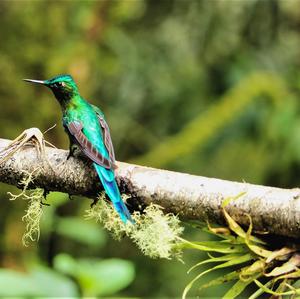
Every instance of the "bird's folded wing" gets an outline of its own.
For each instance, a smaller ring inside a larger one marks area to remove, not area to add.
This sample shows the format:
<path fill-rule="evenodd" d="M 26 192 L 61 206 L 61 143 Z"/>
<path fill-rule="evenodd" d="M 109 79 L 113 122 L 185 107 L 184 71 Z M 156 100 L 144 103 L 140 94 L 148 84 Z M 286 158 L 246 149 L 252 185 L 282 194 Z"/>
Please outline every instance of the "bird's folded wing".
<path fill-rule="evenodd" d="M 87 138 L 82 131 L 83 126 L 81 122 L 77 121 L 73 121 L 68 124 L 67 127 L 69 131 L 75 138 L 81 147 L 81 149 L 87 157 L 89 157 L 91 160 L 99 165 L 104 167 L 108 169 L 112 169 L 116 168 L 115 165 L 115 160 L 110 160 L 104 157 L 93 145 Z"/>
<path fill-rule="evenodd" d="M 103 132 L 103 137 L 105 146 L 109 154 L 110 159 L 114 165 L 115 162 L 115 157 L 113 145 L 111 138 L 111 137 L 108 125 L 103 117 L 101 117 L 98 113 L 98 116 L 99 122 Z"/>

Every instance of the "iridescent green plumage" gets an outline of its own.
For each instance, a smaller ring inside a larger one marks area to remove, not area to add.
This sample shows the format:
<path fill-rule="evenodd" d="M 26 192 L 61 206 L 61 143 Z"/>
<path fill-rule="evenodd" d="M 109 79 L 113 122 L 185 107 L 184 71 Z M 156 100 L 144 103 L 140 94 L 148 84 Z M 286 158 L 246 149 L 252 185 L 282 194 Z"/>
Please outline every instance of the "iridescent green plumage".
<path fill-rule="evenodd" d="M 63 125 L 70 139 L 70 157 L 78 147 L 87 157 L 91 159 L 103 186 L 108 196 L 112 202 L 121 219 L 126 223 L 127 219 L 133 222 L 129 212 L 122 200 L 120 194 L 118 187 L 116 183 L 114 171 L 115 161 L 113 148 L 107 123 L 101 110 L 97 107 L 90 104 L 80 96 L 77 86 L 73 79 L 70 75 L 61 75 L 44 81 L 25 79 L 25 81 L 42 84 L 50 88 L 61 106 L 63 115 Z"/>

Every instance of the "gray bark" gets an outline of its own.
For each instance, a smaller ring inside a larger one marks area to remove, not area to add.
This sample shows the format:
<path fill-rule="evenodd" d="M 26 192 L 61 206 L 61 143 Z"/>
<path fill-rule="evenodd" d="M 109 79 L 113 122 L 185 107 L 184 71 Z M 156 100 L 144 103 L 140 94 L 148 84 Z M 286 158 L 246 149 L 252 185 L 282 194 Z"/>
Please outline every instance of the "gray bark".
<path fill-rule="evenodd" d="M 171 212 L 177 214 L 184 220 L 198 220 L 203 221 L 207 220 L 211 223 L 224 223 L 221 205 L 223 200 L 231 196 L 235 196 L 242 192 L 247 192 L 242 197 L 230 203 L 226 209 L 233 218 L 242 225 L 248 225 L 247 212 L 253 220 L 253 226 L 256 231 L 267 231 L 273 234 L 296 238 L 300 237 L 300 188 L 285 189 L 241 183 L 180 173 L 119 162 L 118 161 L 116 173 L 121 192 L 128 193 L 131 197 L 128 205 L 133 209 L 139 209 L 151 203 L 158 204 L 163 207 L 165 212 Z M 46 154 L 52 167 L 40 158 L 35 148 L 31 146 L 27 146 L 15 154 L 8 160 L 0 165 L 0 181 L 17 186 L 24 175 L 23 170 L 32 171 L 39 166 L 43 165 L 43 170 L 36 176 L 33 187 L 40 187 L 50 191 L 66 192 L 72 195 L 82 195 L 94 199 L 102 188 L 90 163 L 72 157 L 66 162 L 68 151 L 46 147 Z M 10 140 L 0 139 L 0 150 L 9 144 Z"/>

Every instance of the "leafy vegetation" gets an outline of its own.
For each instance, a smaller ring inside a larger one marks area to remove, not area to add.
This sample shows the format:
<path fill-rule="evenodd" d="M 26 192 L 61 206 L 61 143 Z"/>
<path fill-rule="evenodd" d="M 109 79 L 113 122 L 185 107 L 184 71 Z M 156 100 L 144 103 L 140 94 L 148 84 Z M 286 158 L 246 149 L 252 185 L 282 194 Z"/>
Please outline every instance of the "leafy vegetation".
<path fill-rule="evenodd" d="M 185 299 L 188 292 L 200 278 L 209 273 L 221 269 L 226 269 L 226 272 L 201 285 L 197 290 L 200 292 L 209 287 L 216 286 L 230 282 L 235 282 L 223 296 L 222 294 L 222 298 L 236 298 L 244 293 L 243 292 L 250 284 L 257 284 L 254 292 L 246 297 L 253 299 L 257 298 L 264 293 L 270 294 L 276 296 L 291 295 L 291 297 L 300 294 L 300 289 L 293 286 L 298 280 L 300 276 L 299 268 L 300 264 L 300 247 L 295 245 L 289 246 L 277 244 L 275 248 L 266 248 L 271 246 L 262 239 L 252 235 L 252 222 L 249 216 L 249 227 L 246 232 L 226 211 L 225 207 L 228 202 L 228 200 L 223 203 L 223 212 L 229 227 L 209 228 L 209 232 L 223 240 L 212 241 L 192 242 L 184 240 L 180 248 L 189 248 L 208 252 L 209 259 L 200 261 L 191 268 L 188 273 L 206 264 L 213 264 L 208 269 L 201 272 L 187 285 L 183 293 L 183 299 Z M 236 269 L 232 270 L 233 266 Z M 213 255 L 218 254 L 218 256 Z"/>
<path fill-rule="evenodd" d="M 137 161 L 144 164 L 213 177 L 284 187 L 295 187 L 299 185 L 300 169 L 300 150 L 299 95 L 300 87 L 299 0 L 212 1 L 148 0 L 116 1 L 0 1 L 0 78 L 0 116 L 1 138 L 14 138 L 27 128 L 39 127 L 43 132 L 55 123 L 60 124 L 46 134 L 46 138 L 58 147 L 68 148 L 68 142 L 61 125 L 59 106 L 45 89 L 24 84 L 22 78 L 45 79 L 61 73 L 71 73 L 77 82 L 83 96 L 103 109 L 109 122 L 118 161 Z M 7 192 L 18 194 L 12 187 L 2 184 L 0 190 L 2 208 L 0 212 L 0 264 L 1 268 L 0 295 L 14 296 L 32 294 L 43 296 L 43 292 L 28 291 L 34 266 L 48 273 L 35 278 L 34 288 L 55 290 L 53 285 L 66 285 L 65 295 L 71 296 L 80 292 L 92 296 L 98 294 L 94 287 L 84 290 L 73 275 L 71 280 L 66 272 L 54 267 L 57 255 L 68 254 L 87 274 L 85 259 L 99 262 L 116 258 L 129 262 L 136 271 L 136 275 L 129 269 L 123 283 L 111 290 L 113 296 L 160 297 L 178 297 L 190 278 L 186 276 L 185 265 L 175 261 L 151 260 L 139 253 L 125 237 L 120 244 L 113 240 L 94 222 L 81 219 L 90 203 L 87 199 L 68 200 L 68 196 L 60 193 L 49 194 L 47 198 L 50 207 L 43 207 L 40 241 L 25 248 L 21 242 L 25 223 L 20 220 L 27 208 L 27 201 L 9 202 Z M 215 237 L 186 226 L 184 237 L 189 240 L 206 240 Z M 182 258 L 187 265 L 195 264 L 204 257 L 202 252 L 187 251 Z M 212 288 L 202 289 L 201 294 L 208 297 L 225 295 L 224 284 Z M 99 286 L 106 275 L 96 276 Z M 255 292 L 249 284 L 244 294 Z M 192 296 L 199 293 L 193 288 L 188 292 Z M 54 280 L 47 276 L 60 272 Z M 13 275 L 17 277 L 13 284 L 9 284 Z"/>

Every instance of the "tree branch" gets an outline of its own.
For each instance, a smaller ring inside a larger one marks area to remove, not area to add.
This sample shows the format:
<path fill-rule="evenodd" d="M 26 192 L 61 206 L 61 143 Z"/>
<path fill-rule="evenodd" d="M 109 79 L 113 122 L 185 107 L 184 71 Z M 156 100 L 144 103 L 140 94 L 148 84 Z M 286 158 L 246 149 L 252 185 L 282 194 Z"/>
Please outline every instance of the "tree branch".
<path fill-rule="evenodd" d="M 248 225 L 249 220 L 245 213 L 251 215 L 255 231 L 267 231 L 273 234 L 296 238 L 300 237 L 300 189 L 283 189 L 228 181 L 168 171 L 119 162 L 117 162 L 117 177 L 121 192 L 130 193 L 129 205 L 133 208 L 139 209 L 151 203 L 159 204 L 168 212 L 178 214 L 183 220 L 208 220 L 212 223 L 225 223 L 221 207 L 222 201 L 226 198 L 246 192 L 242 197 L 230 203 L 226 209 L 233 218 L 242 225 Z M 88 162 L 73 158 L 66 161 L 68 151 L 46 147 L 46 155 L 52 167 L 40 158 L 34 146 L 27 146 L 16 153 L 9 159 L 0 165 L 0 181 L 17 186 L 24 175 L 24 170 L 31 172 L 42 165 L 42 170 L 37 173 L 33 187 L 40 187 L 50 191 L 66 192 L 72 195 L 80 195 L 95 198 L 101 189 L 101 186 L 92 167 Z M 0 151 L 11 142 L 0 138 Z"/>

